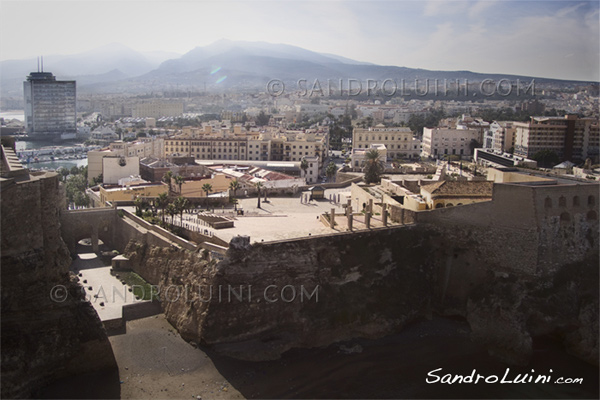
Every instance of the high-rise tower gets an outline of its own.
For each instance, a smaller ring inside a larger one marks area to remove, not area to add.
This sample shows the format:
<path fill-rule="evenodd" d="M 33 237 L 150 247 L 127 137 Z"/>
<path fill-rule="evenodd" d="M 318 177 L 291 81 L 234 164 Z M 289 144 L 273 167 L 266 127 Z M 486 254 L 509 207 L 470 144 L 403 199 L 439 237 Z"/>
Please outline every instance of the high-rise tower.
<path fill-rule="evenodd" d="M 28 135 L 32 136 L 55 135 L 62 135 L 63 138 L 72 137 L 76 134 L 76 81 L 58 81 L 52 73 L 43 71 L 42 65 L 42 71 L 32 72 L 23 84 L 25 105 L 25 124 Z"/>

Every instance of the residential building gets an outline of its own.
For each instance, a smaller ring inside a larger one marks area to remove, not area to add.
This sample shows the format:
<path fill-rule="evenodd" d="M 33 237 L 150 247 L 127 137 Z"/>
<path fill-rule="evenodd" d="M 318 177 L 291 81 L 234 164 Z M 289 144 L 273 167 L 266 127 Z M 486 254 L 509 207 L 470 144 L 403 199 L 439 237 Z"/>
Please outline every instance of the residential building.
<path fill-rule="evenodd" d="M 60 135 L 66 139 L 75 137 L 77 132 L 76 121 L 76 81 L 58 81 L 51 72 L 41 72 L 32 72 L 23 84 L 25 108 L 25 127 L 28 134 L 32 136 L 53 135 Z"/>
<path fill-rule="evenodd" d="M 421 150 L 421 141 L 413 137 L 412 131 L 406 127 L 386 127 L 382 124 L 379 124 L 374 127 L 366 128 L 354 128 L 353 133 L 353 149 L 368 149 L 373 145 L 384 145 L 387 151 L 387 158 L 391 159 L 400 158 L 415 158 L 420 156 Z"/>
<path fill-rule="evenodd" d="M 137 176 L 140 174 L 139 157 L 129 157 L 114 155 L 102 157 L 102 167 L 103 183 L 108 184 L 118 184 L 120 179 L 132 176 Z"/>
<path fill-rule="evenodd" d="M 216 132 L 212 127 L 208 126 L 202 130 L 191 128 L 185 129 L 183 134 L 166 139 L 164 153 L 165 157 L 172 155 L 191 156 L 198 160 L 255 161 L 285 161 L 298 162 L 307 157 L 317 157 L 319 164 L 322 164 L 322 158 L 328 147 L 328 130 L 286 131 L 281 132 L 276 128 L 268 129 L 263 132 L 242 132 L 240 127 L 236 131 L 236 127 L 221 130 Z"/>
<path fill-rule="evenodd" d="M 170 117 L 177 117 L 183 115 L 183 103 L 179 102 L 153 102 L 136 104 L 132 108 L 132 118 L 138 118 L 149 117 L 153 118 Z"/>
<path fill-rule="evenodd" d="M 439 158 L 444 155 L 449 155 L 470 156 L 473 141 L 477 141 L 480 137 L 480 131 L 473 129 L 454 129 L 441 127 L 429 128 L 423 128 L 423 140 L 422 157 Z"/>
<path fill-rule="evenodd" d="M 103 173 L 103 158 L 109 156 L 118 156 L 131 157 L 135 156 L 140 159 L 148 157 L 153 157 L 158 158 L 163 157 L 164 149 L 164 138 L 160 137 L 150 137 L 148 138 L 140 138 L 135 142 L 130 142 L 116 141 L 112 143 L 106 148 L 88 152 L 88 183 L 92 183 L 94 178 Z"/>
<path fill-rule="evenodd" d="M 516 129 L 515 136 L 515 155 L 531 158 L 540 151 L 545 150 L 554 151 L 562 161 L 582 162 L 589 158 L 595 163 L 599 162 L 600 140 L 599 122 L 598 118 L 580 118 L 576 115 L 567 115 L 563 117 L 531 117 L 529 122 L 518 122 L 514 124 Z"/>
<path fill-rule="evenodd" d="M 387 150 L 385 145 L 381 144 L 372 144 L 367 148 L 353 148 L 350 158 L 351 158 L 351 165 L 354 170 L 360 170 L 364 167 L 366 160 L 366 153 L 372 150 L 376 150 L 379 154 L 379 158 L 380 162 L 385 163 L 387 162 Z"/>

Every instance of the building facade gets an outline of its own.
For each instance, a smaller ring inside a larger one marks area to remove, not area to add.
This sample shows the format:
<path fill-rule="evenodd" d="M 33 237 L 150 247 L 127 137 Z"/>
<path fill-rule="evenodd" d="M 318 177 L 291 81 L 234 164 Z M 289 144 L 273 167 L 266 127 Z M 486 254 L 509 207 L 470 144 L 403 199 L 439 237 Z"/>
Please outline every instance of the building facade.
<path fill-rule="evenodd" d="M 599 162 L 600 141 L 599 120 L 595 118 L 580 118 L 576 115 L 567 115 L 563 117 L 532 117 L 529 122 L 522 123 L 518 122 L 514 124 L 516 129 L 515 134 L 515 155 L 531 158 L 537 153 L 543 150 L 554 151 L 562 161 L 582 162 L 589 158 L 595 163 Z"/>
<path fill-rule="evenodd" d="M 76 81 L 58 81 L 51 72 L 32 72 L 23 84 L 25 108 L 25 125 L 28 135 L 36 136 L 47 135 L 63 135 L 63 137 L 75 137 L 77 132 L 76 121 Z"/>
<path fill-rule="evenodd" d="M 408 157 L 413 158 L 420 156 L 421 150 L 421 141 L 413 137 L 412 131 L 406 127 L 385 127 L 382 123 L 376 126 L 368 128 L 354 128 L 353 133 L 353 149 L 369 149 L 373 145 L 384 145 L 387 151 L 387 158 L 391 159 Z"/>
<path fill-rule="evenodd" d="M 472 141 L 477 141 L 480 137 L 480 131 L 473 129 L 454 129 L 448 128 L 437 127 L 433 128 L 423 128 L 423 141 L 422 156 L 425 157 L 439 158 L 445 155 L 450 155 L 469 156 L 471 152 Z"/>

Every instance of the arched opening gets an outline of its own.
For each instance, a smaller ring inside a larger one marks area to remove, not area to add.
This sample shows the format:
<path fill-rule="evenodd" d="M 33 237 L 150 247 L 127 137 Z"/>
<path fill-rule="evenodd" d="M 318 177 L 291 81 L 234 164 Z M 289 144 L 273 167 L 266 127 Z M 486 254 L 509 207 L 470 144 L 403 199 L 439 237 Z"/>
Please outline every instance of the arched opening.
<path fill-rule="evenodd" d="M 452 207 L 455 206 L 451 203 L 448 203 L 447 202 L 446 207 Z"/>
<path fill-rule="evenodd" d="M 442 203 L 437 203 L 435 206 L 436 209 L 441 208 L 445 207 L 444 206 L 444 204 Z"/>
<path fill-rule="evenodd" d="M 560 220 L 561 224 L 570 222 L 571 218 L 570 219 L 570 214 L 566 212 L 564 212 L 560 214 Z"/>
<path fill-rule="evenodd" d="M 562 195 L 559 199 L 559 207 L 565 207 L 567 206 L 567 202 L 565 197 L 563 196 Z"/>
<path fill-rule="evenodd" d="M 590 210 L 587 214 L 586 216 L 587 220 L 597 220 L 598 217 L 596 212 L 594 210 Z"/>
<path fill-rule="evenodd" d="M 546 208 L 552 208 L 552 199 L 548 197 L 545 199 L 544 206 Z"/>
<path fill-rule="evenodd" d="M 461 206 L 464 204 L 462 203 L 458 203 L 457 206 Z"/>
<path fill-rule="evenodd" d="M 594 206 L 595 204 L 595 197 L 593 195 L 589 195 L 591 196 L 588 196 L 588 206 Z"/>
<path fill-rule="evenodd" d="M 574 196 L 573 199 L 573 206 L 575 207 L 580 206 L 580 201 L 579 196 Z"/>

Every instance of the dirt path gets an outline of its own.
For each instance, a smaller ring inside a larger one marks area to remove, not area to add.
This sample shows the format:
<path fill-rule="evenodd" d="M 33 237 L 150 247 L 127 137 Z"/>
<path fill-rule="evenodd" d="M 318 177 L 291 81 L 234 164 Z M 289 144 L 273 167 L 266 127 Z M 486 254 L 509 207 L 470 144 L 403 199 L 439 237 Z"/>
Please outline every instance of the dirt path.
<path fill-rule="evenodd" d="M 119 368 L 121 399 L 159 398 L 170 399 L 196 399 L 198 395 L 203 399 L 243 399 L 242 395 L 230 385 L 217 370 L 209 357 L 202 351 L 193 347 L 182 339 L 176 331 L 166 320 L 163 315 L 127 322 L 127 334 L 111 336 L 110 340 Z"/>

